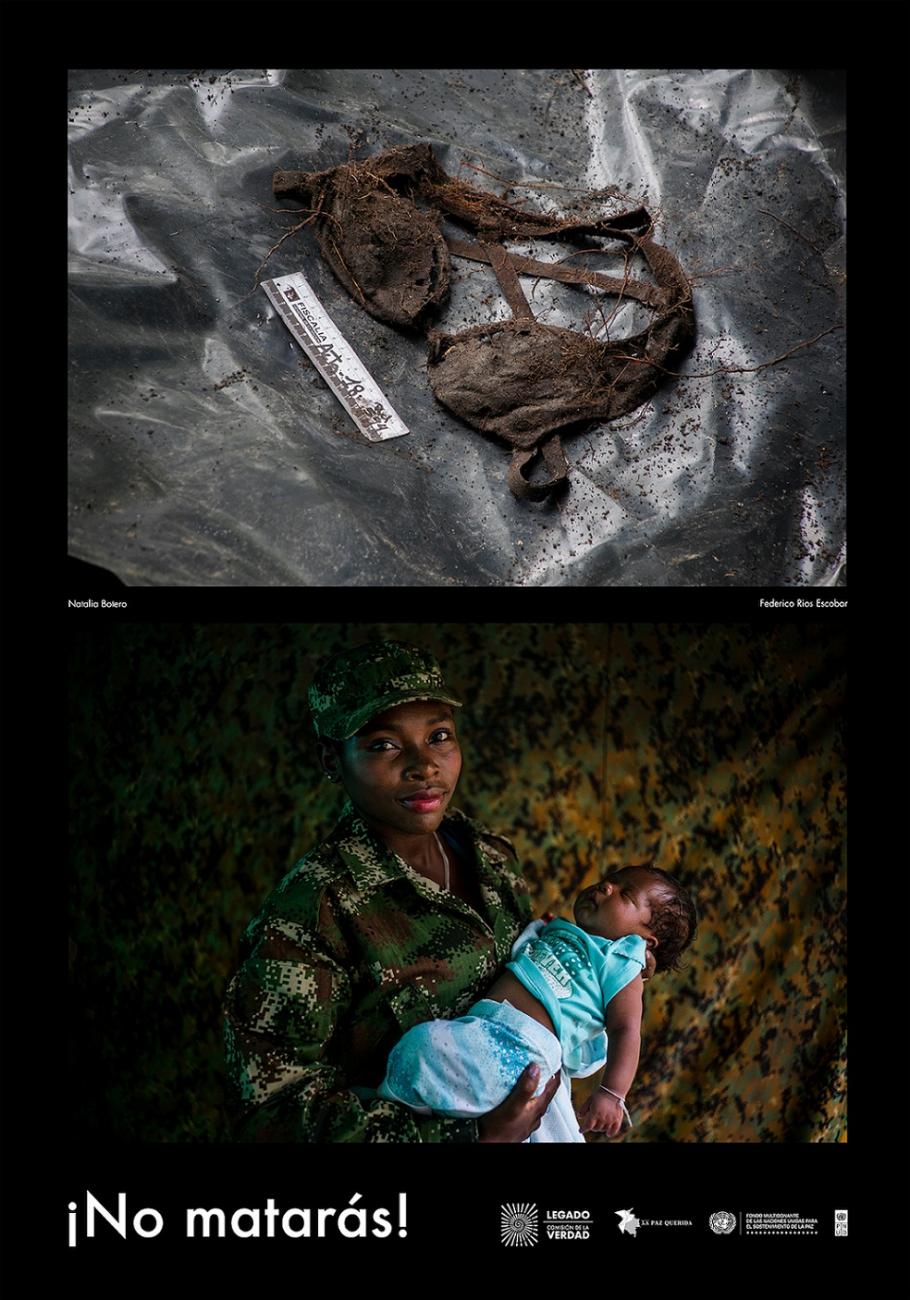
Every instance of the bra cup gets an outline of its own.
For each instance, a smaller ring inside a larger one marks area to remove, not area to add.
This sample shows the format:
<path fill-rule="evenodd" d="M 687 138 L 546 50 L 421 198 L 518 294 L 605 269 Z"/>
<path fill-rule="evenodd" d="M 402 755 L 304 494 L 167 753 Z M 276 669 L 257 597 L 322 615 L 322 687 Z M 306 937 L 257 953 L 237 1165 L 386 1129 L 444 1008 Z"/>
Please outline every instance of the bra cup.
<path fill-rule="evenodd" d="M 451 268 L 449 251 L 440 229 L 441 215 L 435 210 L 426 211 L 396 192 L 391 183 L 408 186 L 436 165 L 427 146 L 395 150 L 363 162 L 314 173 L 278 171 L 273 176 L 273 191 L 277 199 L 302 201 L 310 217 L 323 256 L 345 289 L 370 315 L 398 326 L 413 327 L 443 302 L 450 286 Z"/>
<path fill-rule="evenodd" d="M 358 195 L 336 194 L 316 235 L 325 259 L 348 292 L 374 317 L 399 326 L 412 327 L 444 300 L 449 287 L 451 271 L 449 252 L 439 229 L 438 217 L 419 210 L 413 203 L 385 191 L 369 190 Z"/>
<path fill-rule="evenodd" d="M 427 376 L 437 400 L 462 419 L 483 432 L 494 434 L 519 448 L 532 448 L 548 433 L 585 421 L 614 419 L 635 409 L 653 393 L 663 376 L 663 367 L 688 346 L 694 331 L 694 319 L 688 304 L 680 303 L 637 336 L 612 343 L 601 342 L 573 330 L 513 320 L 491 327 L 479 327 L 454 335 L 432 334 Z M 628 362 L 629 355 L 642 358 L 640 362 Z"/>
<path fill-rule="evenodd" d="M 545 434 L 592 417 L 592 411 L 607 411 L 611 400 L 610 381 L 617 368 L 605 346 L 573 330 L 505 321 L 500 327 L 471 329 L 455 336 L 436 335 L 428 368 L 429 381 L 437 399 L 457 416 L 482 431 L 497 436 L 520 448 L 534 447 Z"/>

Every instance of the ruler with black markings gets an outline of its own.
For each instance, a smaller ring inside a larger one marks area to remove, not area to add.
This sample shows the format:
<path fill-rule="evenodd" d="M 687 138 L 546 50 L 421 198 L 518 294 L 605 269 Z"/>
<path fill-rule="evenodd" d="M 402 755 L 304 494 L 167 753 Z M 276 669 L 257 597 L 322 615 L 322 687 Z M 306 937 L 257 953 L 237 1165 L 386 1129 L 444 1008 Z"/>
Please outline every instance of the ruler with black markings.
<path fill-rule="evenodd" d="M 370 440 L 377 441 L 406 435 L 409 431 L 357 355 L 326 312 L 303 273 L 296 273 L 264 281 L 261 285 L 294 338 L 307 354 L 363 434 Z"/>

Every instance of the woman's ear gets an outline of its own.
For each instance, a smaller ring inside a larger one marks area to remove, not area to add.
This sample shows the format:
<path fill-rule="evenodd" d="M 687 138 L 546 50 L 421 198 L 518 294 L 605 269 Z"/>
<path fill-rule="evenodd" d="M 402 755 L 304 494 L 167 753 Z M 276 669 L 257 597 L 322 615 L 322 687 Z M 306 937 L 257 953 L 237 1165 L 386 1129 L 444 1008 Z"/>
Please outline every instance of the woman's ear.
<path fill-rule="evenodd" d="M 339 761 L 338 754 L 331 741 L 319 740 L 318 745 L 319 762 L 326 777 L 329 781 L 337 782 L 340 778 Z"/>

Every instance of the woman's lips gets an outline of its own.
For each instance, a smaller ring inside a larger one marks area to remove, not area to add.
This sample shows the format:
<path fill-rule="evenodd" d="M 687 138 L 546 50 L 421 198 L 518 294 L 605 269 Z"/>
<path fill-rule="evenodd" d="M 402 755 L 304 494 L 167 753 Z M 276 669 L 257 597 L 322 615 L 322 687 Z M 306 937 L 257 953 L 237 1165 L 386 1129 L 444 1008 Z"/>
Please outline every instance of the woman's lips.
<path fill-rule="evenodd" d="M 443 789 L 429 788 L 415 792 L 415 793 L 398 801 L 409 810 L 421 813 L 428 813 L 438 810 L 445 801 L 446 793 Z"/>

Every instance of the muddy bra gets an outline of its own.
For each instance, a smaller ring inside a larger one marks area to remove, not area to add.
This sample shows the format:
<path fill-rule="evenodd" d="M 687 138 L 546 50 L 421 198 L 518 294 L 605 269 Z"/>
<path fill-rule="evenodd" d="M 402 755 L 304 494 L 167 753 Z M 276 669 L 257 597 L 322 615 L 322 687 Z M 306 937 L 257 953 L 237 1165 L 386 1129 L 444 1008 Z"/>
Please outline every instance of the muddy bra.
<path fill-rule="evenodd" d="M 514 446 L 507 477 L 510 489 L 518 498 L 542 500 L 566 480 L 569 468 L 559 435 L 577 432 L 593 421 L 612 420 L 635 409 L 653 393 L 668 367 L 693 343 L 695 325 L 690 284 L 675 257 L 652 239 L 653 222 L 643 207 L 591 222 L 524 211 L 446 174 L 426 143 L 397 148 L 323 172 L 276 171 L 272 183 L 276 198 L 302 202 L 324 257 L 346 290 L 374 317 L 398 326 L 424 329 L 429 343 L 428 374 L 434 397 L 463 421 Z M 632 337 L 607 343 L 571 329 L 541 325 L 534 317 L 519 281 L 519 274 L 596 287 L 620 299 L 634 299 L 656 312 L 648 327 Z M 446 335 L 429 323 L 446 297 L 452 273 L 451 256 L 491 265 L 513 318 Z M 579 240 L 587 235 L 615 239 L 643 256 L 657 284 L 614 277 L 560 263 L 548 263 L 507 252 L 503 241 L 538 239 Z M 476 231 L 477 243 L 445 238 L 440 229 L 444 217 Z M 539 453 L 549 477 L 531 484 L 525 475 Z"/>

